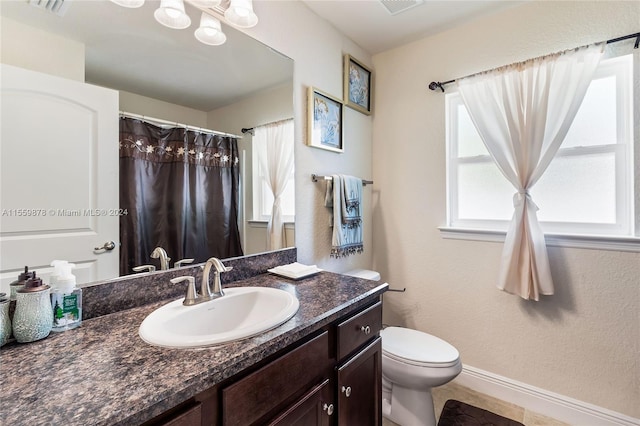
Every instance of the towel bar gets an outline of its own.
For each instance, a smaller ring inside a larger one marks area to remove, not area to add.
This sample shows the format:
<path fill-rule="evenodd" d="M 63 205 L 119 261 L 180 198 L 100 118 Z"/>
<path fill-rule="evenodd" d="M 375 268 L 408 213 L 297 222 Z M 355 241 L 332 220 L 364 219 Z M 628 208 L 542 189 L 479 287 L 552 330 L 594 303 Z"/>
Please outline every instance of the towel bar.
<path fill-rule="evenodd" d="M 332 180 L 332 176 L 321 175 L 311 174 L 311 180 L 314 182 L 318 182 L 318 180 Z M 362 179 L 362 183 L 364 187 L 368 184 L 373 184 L 374 182 L 370 180 L 368 180 Z"/>

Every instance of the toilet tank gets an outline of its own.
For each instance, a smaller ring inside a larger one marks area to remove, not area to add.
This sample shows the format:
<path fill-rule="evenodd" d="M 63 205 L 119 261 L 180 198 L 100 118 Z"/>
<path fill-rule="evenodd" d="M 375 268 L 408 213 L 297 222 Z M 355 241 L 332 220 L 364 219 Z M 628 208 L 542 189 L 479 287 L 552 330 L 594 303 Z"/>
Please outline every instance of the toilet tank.
<path fill-rule="evenodd" d="M 344 271 L 344 275 L 352 276 L 376 281 L 380 281 L 381 277 L 379 273 L 376 271 L 369 270 L 363 269 L 355 269 L 345 272 Z"/>

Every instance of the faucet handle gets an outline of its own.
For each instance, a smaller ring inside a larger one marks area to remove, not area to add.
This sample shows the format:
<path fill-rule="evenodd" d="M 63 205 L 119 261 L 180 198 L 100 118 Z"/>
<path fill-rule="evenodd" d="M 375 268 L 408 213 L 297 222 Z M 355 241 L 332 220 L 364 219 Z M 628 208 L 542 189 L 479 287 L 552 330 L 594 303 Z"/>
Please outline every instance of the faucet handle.
<path fill-rule="evenodd" d="M 174 268 L 178 268 L 182 266 L 184 265 L 182 264 L 189 264 L 193 263 L 195 259 L 191 258 L 185 258 L 187 259 L 182 259 L 174 263 Z"/>
<path fill-rule="evenodd" d="M 136 272 L 154 272 L 156 269 L 157 268 L 153 265 L 140 265 L 142 266 L 137 266 L 132 268 L 133 271 Z"/>
<path fill-rule="evenodd" d="M 197 295 L 195 287 L 195 278 L 191 276 L 183 276 L 170 279 L 171 283 L 176 284 L 184 281 L 188 281 L 187 292 L 184 300 L 182 305 L 189 306 L 196 304 Z"/>

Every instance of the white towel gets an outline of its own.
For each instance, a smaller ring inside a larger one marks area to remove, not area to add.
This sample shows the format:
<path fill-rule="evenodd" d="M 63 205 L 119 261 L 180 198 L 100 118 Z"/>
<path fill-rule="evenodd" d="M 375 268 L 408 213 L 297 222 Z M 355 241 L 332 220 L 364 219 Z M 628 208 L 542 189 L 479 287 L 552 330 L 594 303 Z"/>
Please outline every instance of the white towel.
<path fill-rule="evenodd" d="M 357 253 L 363 253 L 362 222 L 361 210 L 362 190 L 362 180 L 353 176 L 341 175 L 332 175 L 332 179 L 327 181 L 327 188 L 325 196 L 325 206 L 331 208 L 333 213 L 332 224 L 333 228 L 332 241 L 331 257 L 342 257 Z"/>

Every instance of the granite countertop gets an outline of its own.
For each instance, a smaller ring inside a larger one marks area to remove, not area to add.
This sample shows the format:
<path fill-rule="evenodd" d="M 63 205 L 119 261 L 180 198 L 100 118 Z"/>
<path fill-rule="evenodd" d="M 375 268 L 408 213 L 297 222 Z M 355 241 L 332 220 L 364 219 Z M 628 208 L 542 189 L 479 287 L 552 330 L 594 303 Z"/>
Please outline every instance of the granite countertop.
<path fill-rule="evenodd" d="M 229 286 L 265 286 L 279 288 L 296 294 L 301 305 L 295 316 L 282 325 L 258 336 L 227 344 L 204 348 L 188 349 L 171 349 L 152 346 L 142 341 L 138 335 L 138 327 L 146 316 L 169 300 L 85 320 L 80 328 L 61 333 L 52 333 L 48 338 L 33 343 L 7 345 L 0 350 L 0 384 L 2 405 L 0 413 L 0 423 L 13 426 L 38 424 L 93 425 L 138 424 L 155 416 L 228 378 L 347 313 L 374 300 L 388 288 L 387 284 L 322 271 L 315 276 L 297 281 L 266 274 L 235 282 Z"/>

